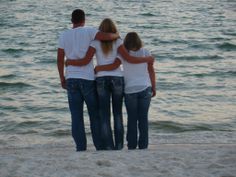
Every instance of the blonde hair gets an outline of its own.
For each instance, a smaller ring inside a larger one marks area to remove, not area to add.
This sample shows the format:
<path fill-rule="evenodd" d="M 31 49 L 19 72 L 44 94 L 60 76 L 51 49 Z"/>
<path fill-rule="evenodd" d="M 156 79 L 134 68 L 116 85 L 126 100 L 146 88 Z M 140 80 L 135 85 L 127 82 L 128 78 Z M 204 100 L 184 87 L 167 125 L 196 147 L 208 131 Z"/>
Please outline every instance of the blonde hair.
<path fill-rule="evenodd" d="M 105 18 L 101 23 L 99 27 L 99 29 L 101 32 L 112 33 L 116 33 L 117 31 L 116 25 L 115 24 L 111 19 L 107 18 Z M 101 41 L 101 46 L 102 50 L 105 55 L 108 55 L 111 50 L 112 52 L 113 47 L 112 49 L 113 45 L 113 41 Z"/>
<path fill-rule="evenodd" d="M 128 51 L 133 50 L 135 51 L 140 49 L 140 47 L 141 49 L 143 45 L 141 40 L 137 33 L 135 32 L 129 32 L 126 36 L 124 40 L 124 45 L 125 47 Z"/>

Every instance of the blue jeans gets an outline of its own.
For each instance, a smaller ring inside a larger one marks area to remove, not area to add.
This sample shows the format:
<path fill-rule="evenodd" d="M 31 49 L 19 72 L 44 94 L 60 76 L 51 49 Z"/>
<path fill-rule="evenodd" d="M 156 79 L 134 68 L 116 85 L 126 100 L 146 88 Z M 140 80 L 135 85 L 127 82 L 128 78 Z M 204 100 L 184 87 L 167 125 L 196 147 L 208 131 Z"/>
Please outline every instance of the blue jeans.
<path fill-rule="evenodd" d="M 114 149 L 118 150 L 123 148 L 124 130 L 123 126 L 122 107 L 123 99 L 124 81 L 123 77 L 111 76 L 102 76 L 104 77 L 99 77 L 96 79 L 97 89 L 99 104 L 99 110 L 101 121 L 101 132 L 102 146 L 104 150 L 109 150 Z M 112 107 L 114 122 L 114 134 L 115 142 L 114 144 L 110 118 L 111 116 L 110 101 L 112 97 Z"/>
<path fill-rule="evenodd" d="M 100 148 L 100 123 L 98 107 L 97 96 L 96 92 L 95 81 L 86 80 L 82 79 L 67 79 L 66 81 L 68 97 L 69 106 L 71 114 L 72 122 L 72 135 L 76 144 L 77 151 L 83 151 L 87 149 L 87 140 L 86 138 L 84 122 L 83 109 L 84 102 L 86 103 L 88 111 L 90 121 L 90 125 L 93 141 L 96 148 L 98 151 Z"/>
<path fill-rule="evenodd" d="M 127 133 L 128 149 L 136 149 L 136 148 L 138 144 L 139 149 L 144 149 L 148 147 L 148 112 L 150 104 L 152 91 L 151 93 L 151 87 L 149 87 L 143 91 L 135 93 L 129 94 L 125 94 L 125 101 L 128 117 L 127 129 Z M 138 135 L 138 129 L 139 131 L 139 138 Z"/>

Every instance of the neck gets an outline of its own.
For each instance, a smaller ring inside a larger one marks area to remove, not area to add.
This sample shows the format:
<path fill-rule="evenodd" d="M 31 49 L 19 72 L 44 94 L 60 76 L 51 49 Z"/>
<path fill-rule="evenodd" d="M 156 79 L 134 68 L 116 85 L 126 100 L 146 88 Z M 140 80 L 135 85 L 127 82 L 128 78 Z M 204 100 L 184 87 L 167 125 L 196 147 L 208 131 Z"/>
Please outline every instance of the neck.
<path fill-rule="evenodd" d="M 129 49 L 132 51 L 137 51 L 141 48 L 131 48 L 133 49 Z"/>
<path fill-rule="evenodd" d="M 74 26 L 72 28 L 82 27 L 86 24 L 84 23 L 77 23 L 72 25 Z"/>

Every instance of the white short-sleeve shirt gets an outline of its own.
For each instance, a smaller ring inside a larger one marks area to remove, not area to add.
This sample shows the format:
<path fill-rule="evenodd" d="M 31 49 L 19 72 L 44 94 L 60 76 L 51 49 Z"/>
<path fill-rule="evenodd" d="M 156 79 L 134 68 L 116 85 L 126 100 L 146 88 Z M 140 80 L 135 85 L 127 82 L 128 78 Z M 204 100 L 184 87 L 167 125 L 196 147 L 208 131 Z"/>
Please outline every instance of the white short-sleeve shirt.
<path fill-rule="evenodd" d="M 66 58 L 71 59 L 75 59 L 82 58 L 85 56 L 88 49 L 92 40 L 94 40 L 98 30 L 92 27 L 89 27 L 85 26 L 83 27 L 79 27 L 72 29 L 70 29 L 62 33 L 59 39 L 59 48 L 64 49 Z M 73 78 L 78 78 L 90 80 L 94 80 L 94 68 L 92 60 L 88 65 L 82 66 L 67 66 L 66 69 L 65 75 L 66 79 Z"/>
<path fill-rule="evenodd" d="M 92 41 L 91 46 L 92 47 L 96 49 L 96 55 L 97 65 L 105 65 L 114 63 L 114 62 L 117 57 L 118 53 L 118 49 L 123 43 L 124 42 L 120 39 L 118 39 L 113 42 L 113 48 L 111 52 L 106 55 L 103 52 L 101 46 L 101 42 L 97 40 Z M 101 71 L 96 74 L 96 77 L 109 76 L 123 76 L 123 74 L 120 67 L 117 68 L 117 69 L 110 71 Z"/>
<path fill-rule="evenodd" d="M 150 76 L 149 75 L 148 68 L 148 64 L 146 63 L 135 64 L 129 63 L 119 55 L 120 60 L 121 59 L 123 66 L 123 70 L 125 85 L 125 93 L 127 94 L 140 92 L 151 86 Z M 143 57 L 150 56 L 150 52 L 147 50 L 143 48 L 139 49 L 141 50 L 135 51 L 129 51 L 129 54 L 132 56 L 139 57 Z"/>

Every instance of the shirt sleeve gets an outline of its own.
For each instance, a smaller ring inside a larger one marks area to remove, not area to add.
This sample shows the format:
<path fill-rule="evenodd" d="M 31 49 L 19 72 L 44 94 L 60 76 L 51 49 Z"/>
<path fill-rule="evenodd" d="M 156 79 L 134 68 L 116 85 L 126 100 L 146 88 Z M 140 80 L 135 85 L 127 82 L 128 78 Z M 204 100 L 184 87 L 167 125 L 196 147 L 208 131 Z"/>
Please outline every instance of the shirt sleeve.
<path fill-rule="evenodd" d="M 122 63 L 124 62 L 123 58 L 119 53 L 117 56 L 118 60 L 119 58 Z"/>
<path fill-rule="evenodd" d="M 99 41 L 93 40 L 90 44 L 90 46 L 96 49 L 97 43 Z"/>
<path fill-rule="evenodd" d="M 120 38 L 119 37 L 116 41 L 117 50 L 123 43 L 123 40 Z"/>
<path fill-rule="evenodd" d="M 59 38 L 58 47 L 59 48 L 64 49 L 64 35 L 62 33 Z"/>
<path fill-rule="evenodd" d="M 99 31 L 95 28 L 91 27 L 87 27 L 88 32 L 91 40 L 94 40 L 96 36 L 96 35 L 98 32 Z"/>
<path fill-rule="evenodd" d="M 147 50 L 146 49 L 144 50 L 145 56 L 151 56 L 151 53 Z"/>

